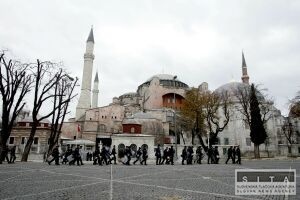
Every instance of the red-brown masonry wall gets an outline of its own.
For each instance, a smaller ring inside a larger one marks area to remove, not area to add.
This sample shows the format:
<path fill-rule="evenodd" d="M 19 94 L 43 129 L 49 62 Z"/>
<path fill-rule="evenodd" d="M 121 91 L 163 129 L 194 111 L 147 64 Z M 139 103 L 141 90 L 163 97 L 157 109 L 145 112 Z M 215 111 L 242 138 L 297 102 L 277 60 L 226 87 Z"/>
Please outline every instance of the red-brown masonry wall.
<path fill-rule="evenodd" d="M 141 125 L 137 124 L 124 124 L 122 125 L 123 127 L 123 133 L 132 133 L 131 131 L 131 128 L 134 128 L 134 132 L 133 133 L 139 134 L 141 133 Z"/>

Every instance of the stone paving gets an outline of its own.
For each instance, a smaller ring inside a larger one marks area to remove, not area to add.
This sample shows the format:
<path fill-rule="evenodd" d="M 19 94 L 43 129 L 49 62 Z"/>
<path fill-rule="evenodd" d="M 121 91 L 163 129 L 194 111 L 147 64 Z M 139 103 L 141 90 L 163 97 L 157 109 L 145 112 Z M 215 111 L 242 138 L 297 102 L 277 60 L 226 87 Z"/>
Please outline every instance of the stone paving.
<path fill-rule="evenodd" d="M 88 199 L 99 199 L 103 200 L 110 199 L 122 200 L 131 199 L 153 199 L 170 200 L 193 199 L 296 199 L 300 199 L 300 182 L 299 175 L 297 177 L 297 196 L 289 196 L 286 198 L 283 196 L 234 196 L 234 183 L 235 169 L 243 168 L 276 169 L 296 169 L 298 174 L 300 171 L 300 160 L 253 160 L 251 161 L 244 161 L 242 165 L 223 164 L 215 165 L 201 164 L 203 165 L 181 165 L 177 163 L 173 166 L 166 165 L 158 166 L 151 164 L 146 166 L 136 165 L 126 166 L 119 164 L 110 166 L 95 166 L 90 163 L 86 163 L 82 166 L 73 166 L 63 165 L 57 166 L 44 163 L 29 162 L 27 163 L 4 164 L 0 165 L 0 199 Z"/>

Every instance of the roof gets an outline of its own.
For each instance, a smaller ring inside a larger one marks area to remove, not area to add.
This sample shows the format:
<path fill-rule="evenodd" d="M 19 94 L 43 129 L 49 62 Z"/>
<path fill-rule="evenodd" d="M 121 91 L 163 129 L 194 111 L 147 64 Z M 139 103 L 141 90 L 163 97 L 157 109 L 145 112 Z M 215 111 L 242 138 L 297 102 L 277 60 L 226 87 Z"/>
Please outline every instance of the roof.
<path fill-rule="evenodd" d="M 26 117 L 23 119 L 22 119 L 19 121 L 17 122 L 33 122 L 32 116 L 28 116 Z M 40 123 L 46 123 L 50 124 L 50 121 L 47 119 L 42 119 L 44 120 L 40 121 Z M 39 114 L 37 117 L 38 119 L 42 117 L 40 115 Z"/>
<path fill-rule="evenodd" d="M 72 139 L 67 137 L 61 136 L 60 135 L 60 139 L 63 140 L 72 140 Z"/>
<path fill-rule="evenodd" d="M 154 139 L 155 135 L 141 134 L 127 133 L 121 133 L 119 134 L 114 134 L 110 137 L 138 137 L 136 138 L 143 137 L 153 137 Z"/>
<path fill-rule="evenodd" d="M 230 82 L 221 86 L 214 91 L 216 93 L 223 94 L 221 93 L 227 92 L 229 96 L 234 97 L 236 96 L 238 91 L 244 91 L 245 89 L 249 91 L 249 93 L 250 95 L 251 85 L 245 83 L 239 82 Z M 261 92 L 259 90 L 256 94 L 258 99 L 259 98 L 264 99 L 264 98 Z"/>
<path fill-rule="evenodd" d="M 226 91 L 227 92 L 231 95 L 235 95 L 235 93 L 239 90 L 244 88 L 248 88 L 250 91 L 250 85 L 240 82 L 230 82 L 228 83 L 227 83 L 221 86 L 214 91 L 217 93 L 222 93 Z"/>
<path fill-rule="evenodd" d="M 158 74 L 156 75 L 155 75 L 148 79 L 147 82 L 149 81 L 150 83 L 154 78 L 158 78 L 160 80 L 174 80 L 174 77 L 176 77 L 178 77 L 173 75 L 167 74 Z M 176 78 L 175 78 L 178 82 L 179 80 Z"/>
<path fill-rule="evenodd" d="M 149 113 L 143 112 L 139 112 L 134 114 L 130 117 L 136 119 L 155 119 L 157 118 L 153 117 L 153 115 Z"/>
<path fill-rule="evenodd" d="M 127 118 L 123 120 L 122 124 L 139 124 L 139 125 L 142 123 L 138 122 L 140 121 L 133 118 Z"/>
<path fill-rule="evenodd" d="M 149 86 L 151 81 L 155 78 L 159 79 L 160 85 L 167 87 L 185 88 L 188 88 L 188 85 L 184 83 L 178 79 L 177 80 L 177 76 L 172 75 L 168 74 L 157 74 L 147 79 L 147 81 L 140 85 L 139 88 L 146 85 Z"/>
<path fill-rule="evenodd" d="M 129 97 L 133 97 L 137 96 L 137 93 L 136 92 L 127 92 L 129 93 L 125 93 L 118 97 L 121 98 Z"/>
<path fill-rule="evenodd" d="M 65 141 L 64 140 L 64 144 L 68 144 L 83 145 L 95 145 L 95 142 L 89 140 L 81 139 L 77 139 L 79 140 Z"/>

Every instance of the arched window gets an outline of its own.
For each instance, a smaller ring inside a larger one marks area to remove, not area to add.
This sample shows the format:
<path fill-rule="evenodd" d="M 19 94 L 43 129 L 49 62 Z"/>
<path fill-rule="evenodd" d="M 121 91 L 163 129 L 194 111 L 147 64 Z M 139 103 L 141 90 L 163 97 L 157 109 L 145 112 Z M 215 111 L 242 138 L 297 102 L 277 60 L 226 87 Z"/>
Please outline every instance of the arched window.
<path fill-rule="evenodd" d="M 125 145 L 121 143 L 121 144 L 118 145 L 118 156 L 119 158 L 123 158 L 125 154 Z"/>
<path fill-rule="evenodd" d="M 100 124 L 98 128 L 99 128 L 99 132 L 103 132 L 102 133 L 106 132 L 106 126 L 104 124 Z"/>

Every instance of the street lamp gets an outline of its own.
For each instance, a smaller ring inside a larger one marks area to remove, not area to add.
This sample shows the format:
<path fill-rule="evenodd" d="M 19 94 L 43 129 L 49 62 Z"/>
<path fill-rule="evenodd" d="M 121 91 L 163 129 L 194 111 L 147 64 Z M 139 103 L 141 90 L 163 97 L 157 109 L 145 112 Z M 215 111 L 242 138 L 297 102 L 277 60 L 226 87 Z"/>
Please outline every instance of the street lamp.
<path fill-rule="evenodd" d="M 174 104 L 174 124 L 175 140 L 175 156 L 177 160 L 178 158 L 177 143 L 177 139 L 176 124 L 176 109 L 175 111 L 176 104 L 176 100 L 175 91 L 174 92 L 174 102 L 173 100 Z M 173 78 L 174 87 L 174 91 L 175 89 L 175 81 L 177 78 L 176 74 Z"/>

